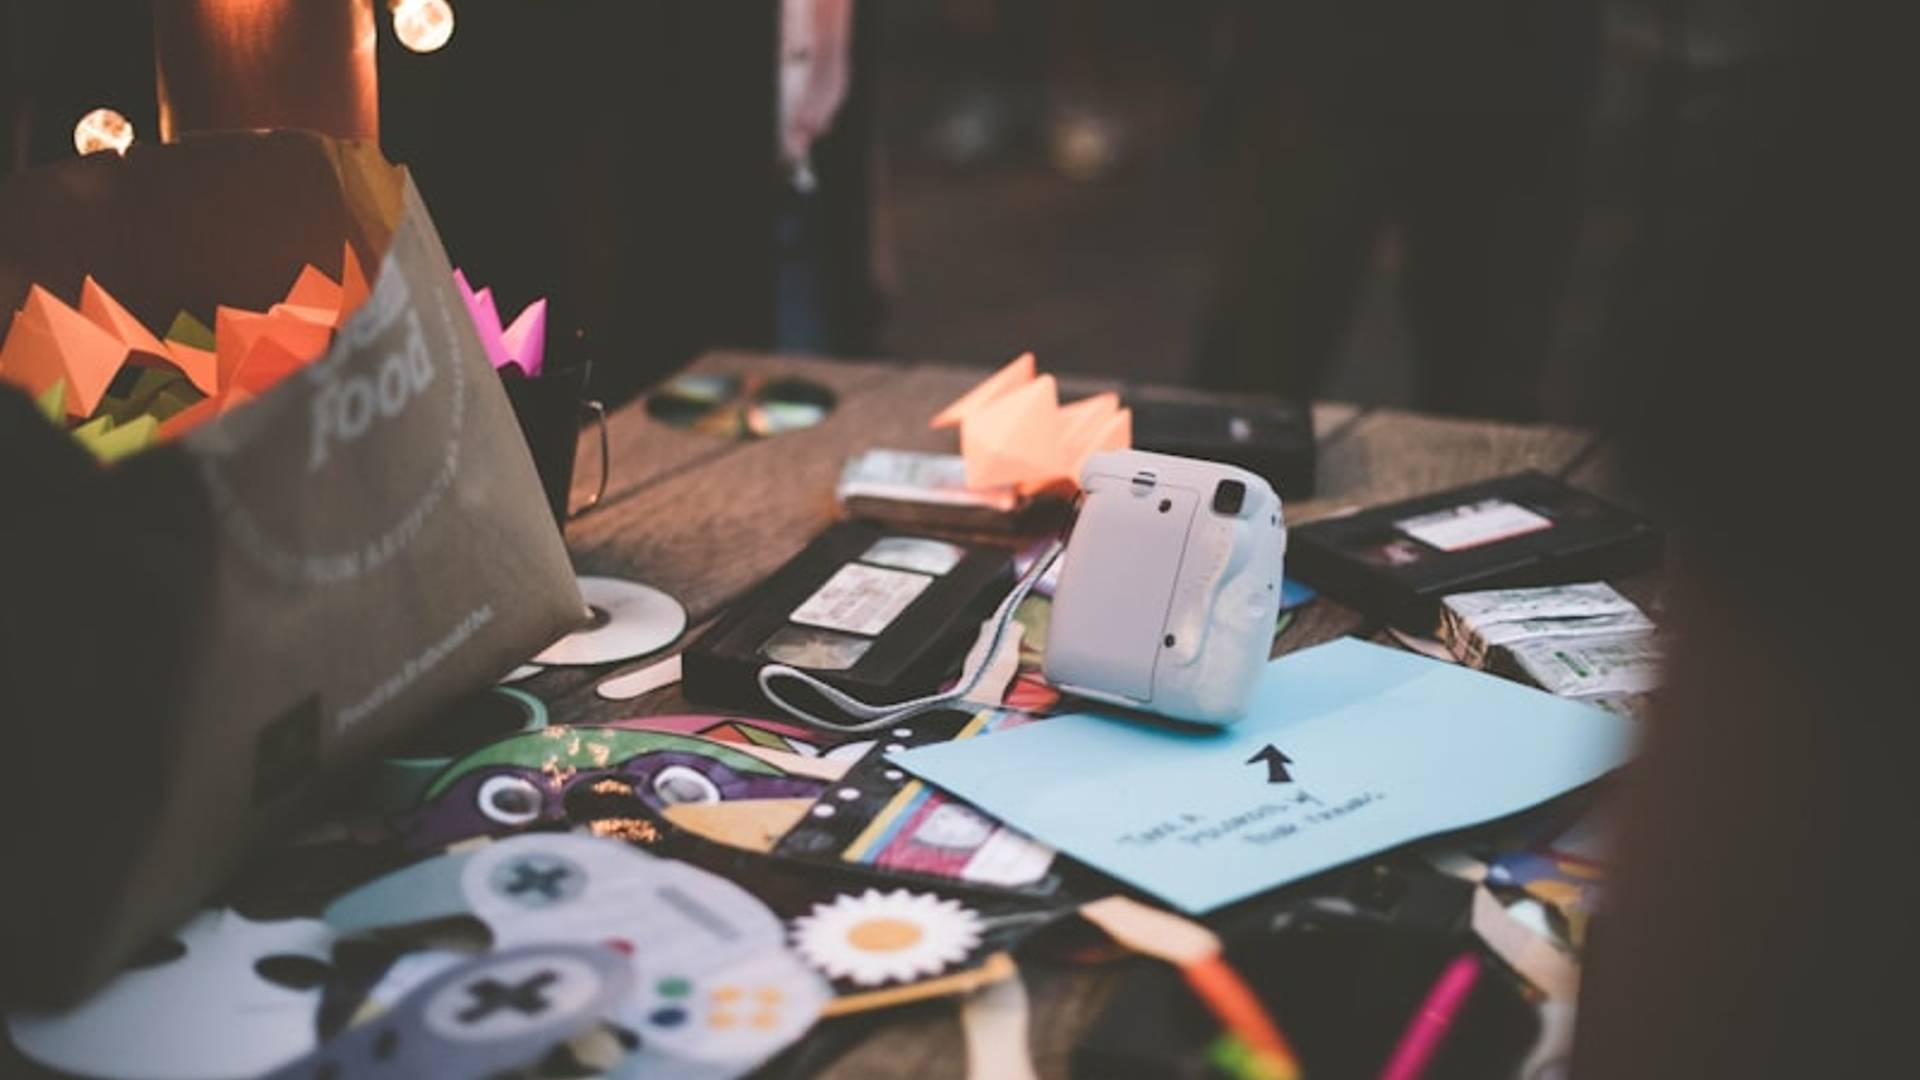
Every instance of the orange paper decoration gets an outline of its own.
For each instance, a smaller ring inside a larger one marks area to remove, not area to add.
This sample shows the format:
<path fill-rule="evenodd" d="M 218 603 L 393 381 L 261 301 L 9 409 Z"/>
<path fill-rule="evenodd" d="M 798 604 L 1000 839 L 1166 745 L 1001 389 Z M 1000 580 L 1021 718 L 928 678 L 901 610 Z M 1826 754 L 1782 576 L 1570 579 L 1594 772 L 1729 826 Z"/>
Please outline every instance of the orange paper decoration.
<path fill-rule="evenodd" d="M 1024 353 L 941 411 L 932 421 L 933 428 L 957 427 L 969 488 L 1013 487 L 1023 494 L 1075 488 L 1085 459 L 1094 452 L 1127 448 L 1131 443 L 1131 411 L 1122 406 L 1116 393 L 1104 393 L 1061 406 L 1055 377 L 1037 373 L 1034 355 Z"/>

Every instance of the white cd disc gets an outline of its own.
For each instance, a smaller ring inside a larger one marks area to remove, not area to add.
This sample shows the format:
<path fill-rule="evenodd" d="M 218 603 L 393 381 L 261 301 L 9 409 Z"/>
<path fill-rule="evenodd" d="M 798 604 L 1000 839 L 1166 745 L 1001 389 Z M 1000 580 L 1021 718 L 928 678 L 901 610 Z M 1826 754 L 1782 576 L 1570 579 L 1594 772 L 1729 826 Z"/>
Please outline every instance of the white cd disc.
<path fill-rule="evenodd" d="M 628 659 L 660 650 L 675 641 L 686 627 L 687 617 L 684 608 L 670 596 L 652 587 L 619 578 L 582 576 L 577 580 L 594 619 L 588 626 L 567 635 L 533 658 L 535 663 L 546 665 L 596 665 Z"/>
<path fill-rule="evenodd" d="M 529 663 L 518 666 L 497 681 L 502 684 L 516 682 L 529 678 L 543 670 L 540 665 Z"/>

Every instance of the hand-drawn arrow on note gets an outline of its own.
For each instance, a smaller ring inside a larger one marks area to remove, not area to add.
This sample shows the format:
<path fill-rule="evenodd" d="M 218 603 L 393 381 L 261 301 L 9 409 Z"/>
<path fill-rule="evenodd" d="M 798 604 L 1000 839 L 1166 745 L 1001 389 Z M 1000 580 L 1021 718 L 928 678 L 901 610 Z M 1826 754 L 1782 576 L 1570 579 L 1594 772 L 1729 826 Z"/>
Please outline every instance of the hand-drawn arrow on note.
<path fill-rule="evenodd" d="M 1273 784 L 1292 782 L 1292 778 L 1285 766 L 1293 761 L 1272 744 L 1268 745 L 1248 759 L 1245 763 L 1250 765 L 1263 761 L 1268 765 L 1268 783 Z"/>

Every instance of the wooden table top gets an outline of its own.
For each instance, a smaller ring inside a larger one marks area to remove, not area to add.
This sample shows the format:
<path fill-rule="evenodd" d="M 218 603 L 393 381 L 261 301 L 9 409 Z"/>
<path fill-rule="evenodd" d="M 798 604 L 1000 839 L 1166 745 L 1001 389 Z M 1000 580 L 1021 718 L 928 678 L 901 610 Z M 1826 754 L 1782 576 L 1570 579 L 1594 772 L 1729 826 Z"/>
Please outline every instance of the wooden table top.
<path fill-rule="evenodd" d="M 928 429 L 928 418 L 986 374 L 981 370 L 918 363 L 862 362 L 719 351 L 704 356 L 690 370 L 703 373 L 797 375 L 833 388 L 840 402 L 823 424 L 764 440 L 737 440 L 668 426 L 649 418 L 639 400 L 609 418 L 612 469 L 602 505 L 568 525 L 566 536 L 578 571 L 632 577 L 667 591 L 687 606 L 692 636 L 730 602 L 780 566 L 837 517 L 833 488 L 847 457 L 872 447 L 954 451 L 954 433 Z M 1533 468 L 1603 494 L 1619 496 L 1616 461 L 1602 437 L 1569 427 L 1436 417 L 1398 410 L 1321 402 L 1312 410 L 1319 451 L 1316 495 L 1284 507 L 1289 524 Z M 967 1062 L 957 1009 L 951 1002 L 938 1002 L 840 1022 L 823 1077 L 963 1077 Z M 1126 966 L 1087 968 L 1023 962 L 1030 1006 L 1032 1062 L 1042 1077 L 1065 1077 L 1079 1033 L 1098 1015 Z M 602 701 L 592 688 L 617 668 L 550 669 L 521 685 L 546 701 L 555 722 L 592 723 L 645 714 L 692 711 L 676 685 L 627 702 Z M 1385 640 L 1383 624 L 1323 597 L 1303 610 L 1278 643 L 1284 652 L 1347 635 Z M 576 472 L 576 502 L 597 479 L 598 436 L 584 432 Z M 1646 607 L 1658 585 L 1654 574 L 1615 584 Z M 1099 379 L 1063 379 L 1068 392 L 1109 387 Z"/>

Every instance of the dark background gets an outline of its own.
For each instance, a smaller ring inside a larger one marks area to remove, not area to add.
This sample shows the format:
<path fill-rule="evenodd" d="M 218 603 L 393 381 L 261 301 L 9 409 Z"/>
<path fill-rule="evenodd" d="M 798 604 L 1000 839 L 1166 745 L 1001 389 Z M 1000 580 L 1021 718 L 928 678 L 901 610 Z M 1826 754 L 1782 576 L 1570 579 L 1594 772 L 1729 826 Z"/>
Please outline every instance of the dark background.
<path fill-rule="evenodd" d="M 456 262 L 513 308 L 550 294 L 556 330 L 580 338 L 602 394 L 624 398 L 711 346 L 734 345 L 991 364 L 1031 347 L 1051 369 L 1191 381 L 1223 301 L 1258 310 L 1274 289 L 1230 302 L 1236 242 L 1291 193 L 1267 180 L 1249 188 L 1246 160 L 1284 119 L 1288 90 L 1263 73 L 1294 68 L 1323 40 L 1353 85 L 1382 85 L 1420 101 L 1495 58 L 1538 51 L 1499 39 L 1512 4 L 1477 0 L 1427 26 L 1408 16 L 1422 5 L 1365 0 L 1358 3 L 898 0 L 856 6 L 853 95 L 815 158 L 823 185 L 811 200 L 794 197 L 773 168 L 778 3 L 653 0 L 491 0 L 456 4 L 457 31 L 446 49 L 422 56 L 399 48 L 379 7 L 382 143 L 391 158 L 411 165 Z M 1544 415 L 1588 420 L 1597 415 L 1608 335 L 1643 223 L 1669 188 L 1669 161 L 1702 103 L 1772 45 L 1754 5 L 1608 2 L 1555 4 L 1575 36 L 1535 72 L 1497 81 L 1467 108 L 1489 115 L 1563 84 L 1579 99 L 1564 116 L 1568 246 L 1548 263 L 1563 278 L 1548 333 L 1531 349 Z M 146 139 L 156 138 L 149 6 L 120 0 L 4 0 L 0 19 L 0 168 L 71 155 L 71 122 L 97 104 L 114 104 Z M 1329 314 L 1320 397 L 1418 405 L 1417 352 L 1400 298 L 1407 262 L 1402 230 L 1390 221 L 1351 241 L 1350 319 Z M 1061 152 L 1065 116 L 1108 136 L 1092 165 Z M 1460 411 L 1514 411 L 1493 400 Z"/>
<path fill-rule="evenodd" d="M 1610 915 L 1596 923 L 1579 1025 L 1584 1077 L 1864 1076 L 1912 1057 L 1903 1022 L 1915 960 L 1915 875 L 1901 872 L 1913 820 L 1909 559 L 1912 297 L 1912 27 L 1888 15 L 1904 5 L 1805 4 L 1805 25 L 1782 23 L 1783 3 L 1598 4 L 1579 144 L 1577 237 L 1544 366 L 1554 415 L 1610 415 L 1638 477 L 1675 518 L 1672 692 L 1648 726 Z M 542 290 L 577 313 L 605 379 L 636 388 L 711 343 L 778 344 L 796 323 L 781 316 L 796 279 L 833 315 L 813 330 L 834 349 L 985 364 L 1030 345 L 1054 368 L 1174 377 L 1194 372 L 1223 239 L 1242 231 L 1230 196 L 1248 147 L 1238 125 L 1273 102 L 1247 96 L 1216 21 L 1241 5 L 1112 3 L 1093 24 L 1064 4 L 1021 5 L 1023 31 L 981 16 L 982 4 L 897 0 L 862 14 L 864 90 L 821 171 L 839 209 L 791 206 L 771 169 L 773 4 L 494 0 L 460 3 L 463 25 L 441 57 L 382 55 L 389 152 L 414 165 L 455 256 L 514 308 Z M 0 116 L 11 166 L 69 154 L 72 120 L 107 99 L 151 133 L 151 72 L 137 4 L 0 2 Z M 1393 299 L 1407 266 L 1403 235 L 1372 236 L 1358 308 L 1327 389 L 1336 396 L 1393 402 L 1413 393 L 1408 327 Z M 1062 167 L 1037 116 L 1069 86 L 1120 125 L 1129 148 L 1098 168 Z M 1440 72 L 1484 38 L 1443 24 L 1406 54 Z M 1012 117 L 998 137 L 953 137 L 972 92 Z M 1400 14 L 1395 4 L 1352 0 L 1368 16 Z M 1526 99 L 1521 84 L 1492 81 L 1512 104 Z M 24 470 L 23 482 L 59 485 L 57 473 Z"/>

